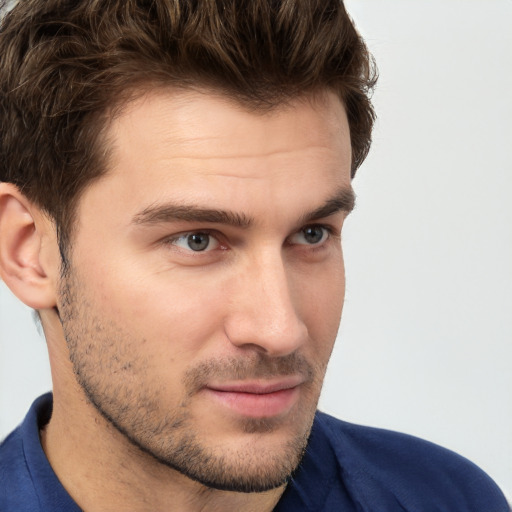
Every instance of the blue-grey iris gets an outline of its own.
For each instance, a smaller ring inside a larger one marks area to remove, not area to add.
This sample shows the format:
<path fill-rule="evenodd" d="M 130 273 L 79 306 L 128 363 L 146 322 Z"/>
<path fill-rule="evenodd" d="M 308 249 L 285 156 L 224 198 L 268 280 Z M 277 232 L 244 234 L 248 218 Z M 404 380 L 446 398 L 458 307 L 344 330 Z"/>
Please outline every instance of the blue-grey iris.
<path fill-rule="evenodd" d="M 313 244 L 319 243 L 322 239 L 324 235 L 324 228 L 317 226 L 311 226 L 303 229 L 304 238 L 308 243 Z"/>
<path fill-rule="evenodd" d="M 190 234 L 187 238 L 187 243 L 191 250 L 196 251 L 201 251 L 205 250 L 208 246 L 210 241 L 210 236 L 206 233 L 196 233 Z"/>

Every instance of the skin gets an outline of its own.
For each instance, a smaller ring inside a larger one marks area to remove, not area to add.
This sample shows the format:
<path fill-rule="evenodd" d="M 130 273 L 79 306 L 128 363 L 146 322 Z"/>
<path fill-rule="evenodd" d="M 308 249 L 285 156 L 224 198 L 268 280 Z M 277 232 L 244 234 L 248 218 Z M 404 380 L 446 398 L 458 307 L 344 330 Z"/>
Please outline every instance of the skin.
<path fill-rule="evenodd" d="M 342 103 L 331 92 L 300 99 L 263 114 L 251 112 L 214 93 L 162 91 L 148 93 L 129 104 L 107 130 L 113 148 L 106 175 L 86 189 L 79 202 L 67 273 L 62 279 L 54 224 L 10 185 L 0 184 L 0 233 L 8 233 L 0 257 L 2 276 L 23 301 L 40 311 L 48 344 L 54 387 L 54 414 L 41 435 L 44 450 L 60 481 L 84 511 L 152 511 L 177 510 L 272 510 L 284 491 L 286 480 L 299 462 L 310 431 L 325 372 L 339 325 L 344 295 L 344 271 L 340 233 L 351 203 L 349 127 Z"/>

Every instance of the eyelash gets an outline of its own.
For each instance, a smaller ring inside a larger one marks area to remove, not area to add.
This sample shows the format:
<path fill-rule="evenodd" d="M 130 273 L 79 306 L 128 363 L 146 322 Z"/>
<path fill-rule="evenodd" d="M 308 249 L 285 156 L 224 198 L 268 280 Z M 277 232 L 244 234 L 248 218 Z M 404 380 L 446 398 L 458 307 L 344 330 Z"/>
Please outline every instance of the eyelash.
<path fill-rule="evenodd" d="M 179 249 L 175 243 L 181 239 L 185 239 L 192 235 L 206 235 L 210 237 L 215 239 L 219 245 L 224 249 L 227 247 L 221 243 L 220 236 L 217 231 L 205 229 L 200 229 L 198 230 L 194 230 L 181 233 L 165 239 L 163 241 L 165 245 L 169 245 Z M 214 249 L 207 251 L 194 251 L 192 249 L 188 250 L 183 250 L 192 254 L 199 255 L 211 252 Z"/>
<path fill-rule="evenodd" d="M 303 227 L 288 237 L 286 245 L 291 247 L 293 246 L 304 247 L 310 251 L 321 250 L 330 239 L 337 236 L 336 231 L 332 226 L 321 224 L 310 224 Z M 219 246 L 209 250 L 195 251 L 191 249 L 187 250 L 183 249 L 184 252 L 193 257 L 199 257 L 216 250 L 225 250 L 229 247 L 221 241 L 223 237 L 217 230 L 203 229 L 200 229 L 183 232 L 163 240 L 163 244 L 176 248 L 176 250 L 181 250 L 176 244 L 177 241 L 181 239 L 185 239 L 189 236 L 194 235 L 206 235 L 215 239 Z M 288 239 L 308 229 L 309 228 L 320 228 L 326 231 L 326 239 L 316 244 L 295 244 L 288 241 Z"/>
<path fill-rule="evenodd" d="M 331 226 L 320 224 L 310 224 L 312 225 L 307 225 L 303 227 L 292 235 L 290 236 L 292 237 L 298 234 L 303 233 L 307 230 L 313 228 L 319 228 L 325 231 L 326 238 L 317 243 L 307 244 L 297 244 L 289 243 L 290 246 L 296 245 L 299 246 L 303 246 L 308 248 L 308 250 L 315 250 L 315 249 L 319 250 L 324 247 L 325 243 L 334 236 L 335 231 Z"/>

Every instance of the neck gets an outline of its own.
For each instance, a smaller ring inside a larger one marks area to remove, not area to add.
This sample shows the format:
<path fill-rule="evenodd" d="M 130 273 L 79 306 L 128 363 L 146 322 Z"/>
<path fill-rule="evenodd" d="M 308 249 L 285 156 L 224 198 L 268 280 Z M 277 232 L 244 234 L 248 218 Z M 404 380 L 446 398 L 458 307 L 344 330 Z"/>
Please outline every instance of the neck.
<path fill-rule="evenodd" d="M 122 434 L 105 419 L 87 399 L 77 381 L 67 352 L 59 319 L 53 311 L 45 311 L 43 324 L 48 345 L 54 392 L 53 412 L 50 421 L 41 432 L 42 447 L 55 473 L 66 490 L 81 509 L 86 512 L 117 512 L 124 509 L 133 512 L 166 512 L 170 510 L 193 512 L 206 510 L 210 512 L 223 511 L 265 512 L 273 510 L 284 490 L 284 486 L 264 493 L 241 493 L 215 490 L 207 487 L 162 464 L 130 443 Z"/>
<path fill-rule="evenodd" d="M 49 423 L 41 432 L 41 440 L 43 448 L 53 469 L 64 487 L 80 508 L 86 512 L 129 510 L 135 512 L 156 512 L 172 510 L 201 511 L 234 511 L 261 512 L 273 510 L 283 492 L 284 487 L 261 493 L 241 493 L 211 489 L 160 463 L 134 446 L 99 414 L 85 398 L 78 404 L 70 404 L 64 396 L 55 391 L 53 414 Z"/>

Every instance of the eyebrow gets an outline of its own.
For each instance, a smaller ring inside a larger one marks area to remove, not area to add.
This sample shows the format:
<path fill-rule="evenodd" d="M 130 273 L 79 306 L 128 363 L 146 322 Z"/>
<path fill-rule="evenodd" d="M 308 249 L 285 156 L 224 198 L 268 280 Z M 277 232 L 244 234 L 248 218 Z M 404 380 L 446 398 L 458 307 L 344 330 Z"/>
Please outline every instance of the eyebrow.
<path fill-rule="evenodd" d="M 135 215 L 132 222 L 139 225 L 144 224 L 156 224 L 177 221 L 200 222 L 230 225 L 241 228 L 251 227 L 253 220 L 242 213 L 237 213 L 225 210 L 212 209 L 199 207 L 194 205 L 165 204 L 149 206 L 139 213 Z"/>
<path fill-rule="evenodd" d="M 330 216 L 341 211 L 342 211 L 348 214 L 355 208 L 355 194 L 352 187 L 347 187 L 339 190 L 335 196 L 328 200 L 327 200 L 325 204 L 313 211 L 305 214 L 301 219 L 301 223 L 305 224 L 312 221 Z"/>
<path fill-rule="evenodd" d="M 158 224 L 178 221 L 220 224 L 243 228 L 248 228 L 254 223 L 253 219 L 244 214 L 231 211 L 200 207 L 195 205 L 187 205 L 167 203 L 148 206 L 133 217 L 132 223 L 138 225 Z M 348 213 L 355 207 L 355 196 L 352 187 L 340 189 L 335 195 L 318 208 L 301 216 L 301 223 L 305 224 L 314 220 L 330 216 L 340 211 Z"/>

